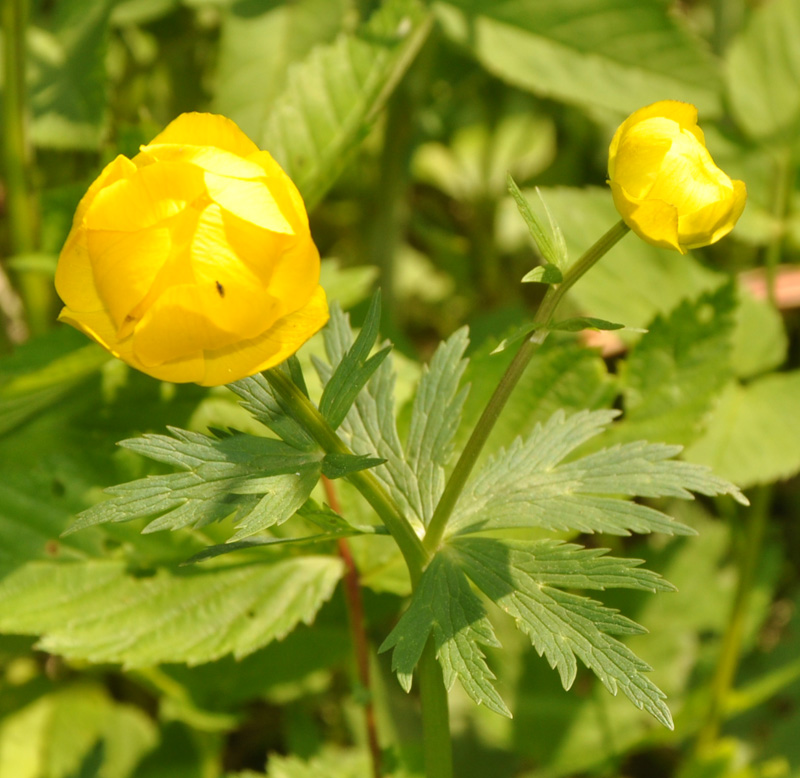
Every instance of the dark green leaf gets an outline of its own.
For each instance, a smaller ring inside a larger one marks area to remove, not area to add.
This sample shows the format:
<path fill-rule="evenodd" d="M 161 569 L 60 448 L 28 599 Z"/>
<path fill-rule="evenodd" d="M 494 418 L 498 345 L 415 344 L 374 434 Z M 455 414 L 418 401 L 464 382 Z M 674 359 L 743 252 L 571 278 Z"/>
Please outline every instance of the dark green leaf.
<path fill-rule="evenodd" d="M 369 358 L 369 354 L 376 340 L 380 323 L 380 291 L 375 291 L 364 324 L 355 341 L 344 355 L 326 384 L 319 405 L 319 410 L 334 430 L 338 428 L 361 390 L 389 353 L 390 348 L 386 347 Z"/>
<path fill-rule="evenodd" d="M 326 455 L 322 462 L 322 474 L 331 480 L 345 477 L 356 472 L 375 467 L 384 463 L 386 460 L 365 455 L 340 454 L 334 452 Z"/>
<path fill-rule="evenodd" d="M 392 667 L 404 689 L 410 690 L 413 671 L 431 634 L 435 642 L 437 658 L 442 666 L 446 688 L 450 689 L 457 678 L 472 699 L 497 713 L 510 717 L 510 712 L 492 684 L 494 677 L 486 664 L 480 645 L 493 646 L 499 645 L 479 599 L 472 591 L 464 573 L 442 553 L 435 556 L 424 573 L 409 607 L 380 648 L 380 652 L 393 649 Z"/>
<path fill-rule="evenodd" d="M 554 264 L 548 263 L 545 265 L 536 267 L 527 273 L 521 280 L 522 283 L 528 283 L 535 282 L 547 284 L 557 284 L 563 282 L 563 276 L 560 270 Z"/>
<path fill-rule="evenodd" d="M 617 612 L 595 601 L 563 590 L 577 587 L 597 589 L 616 587 L 669 591 L 674 588 L 652 573 L 636 569 L 641 560 L 624 560 L 605 557 L 605 550 L 588 550 L 554 541 L 505 541 L 483 538 L 454 540 L 451 544 L 462 566 L 473 581 L 499 608 L 513 617 L 519 628 L 529 636 L 534 647 L 559 672 L 564 689 L 569 689 L 576 678 L 578 658 L 593 671 L 613 695 L 620 689 L 638 708 L 646 710 L 665 726 L 672 728 L 672 716 L 663 701 L 665 695 L 642 674 L 652 669 L 612 635 L 640 634 L 645 630 Z"/>
<path fill-rule="evenodd" d="M 241 405 L 258 421 L 276 434 L 292 447 L 305 451 L 311 451 L 317 448 L 316 442 L 290 414 L 283 405 L 281 400 L 275 396 L 266 378 L 260 373 L 227 385 L 230 389 L 242 399 Z"/>
<path fill-rule="evenodd" d="M 625 325 L 591 317 L 575 317 L 567 319 L 548 325 L 548 329 L 556 331 L 576 332 L 588 329 L 597 330 L 617 330 L 624 329 Z"/>
<path fill-rule="evenodd" d="M 695 301 L 682 303 L 668 316 L 658 316 L 648 327 L 648 333 L 635 346 L 620 370 L 625 412 L 624 420 L 610 431 L 609 440 L 616 442 L 646 439 L 685 444 L 692 442 L 703 430 L 707 417 L 724 385 L 731 377 L 730 353 L 736 303 L 735 287 L 730 283 L 702 295 Z"/>
<path fill-rule="evenodd" d="M 745 505 L 748 501 L 734 485 L 711 474 L 709 469 L 673 459 L 681 447 L 637 442 L 602 450 L 569 462 L 563 462 L 576 448 L 600 433 L 619 412 L 609 410 L 577 413 L 567 418 L 562 411 L 556 412 L 545 425 L 537 425 L 530 438 L 515 440 L 507 450 L 501 449 L 468 485 L 457 504 L 449 526 L 452 531 L 464 532 L 521 527 L 541 527 L 549 529 L 620 534 L 656 532 L 688 534 L 691 530 L 655 509 L 625 500 L 619 496 L 659 497 L 664 496 L 692 499 L 691 491 L 706 495 L 729 494 Z"/>
<path fill-rule="evenodd" d="M 445 475 L 444 468 L 448 461 L 452 450 L 452 440 L 458 427 L 462 407 L 467 395 L 467 386 L 459 391 L 459 383 L 467 363 L 463 356 L 468 344 L 468 331 L 463 327 L 439 346 L 430 363 L 424 370 L 413 401 L 406 451 L 406 459 L 417 479 L 417 488 L 412 500 L 427 525 L 444 490 Z"/>
<path fill-rule="evenodd" d="M 172 429 L 173 437 L 154 435 L 123 441 L 121 445 L 156 460 L 181 468 L 184 472 L 151 477 L 111 487 L 106 491 L 114 497 L 79 514 L 69 533 L 98 523 L 127 521 L 136 518 L 156 516 L 145 531 L 205 525 L 235 514 L 239 527 L 233 538 L 240 539 L 288 519 L 306 500 L 320 476 L 321 452 L 298 451 L 282 441 L 240 434 L 217 439 L 197 433 Z"/>

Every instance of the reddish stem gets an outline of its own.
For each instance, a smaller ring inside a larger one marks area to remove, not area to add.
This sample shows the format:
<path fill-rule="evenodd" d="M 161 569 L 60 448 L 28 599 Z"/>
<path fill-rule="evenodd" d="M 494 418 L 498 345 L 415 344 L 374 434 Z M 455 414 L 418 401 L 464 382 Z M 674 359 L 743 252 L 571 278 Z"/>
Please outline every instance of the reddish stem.
<path fill-rule="evenodd" d="M 345 566 L 344 589 L 359 682 L 366 693 L 363 703 L 368 744 L 371 757 L 373 778 L 382 778 L 381 749 L 378 741 L 370 679 L 368 647 L 365 626 L 364 609 L 359 580 L 359 575 L 347 540 L 341 537 L 338 541 L 338 553 Z M 329 505 L 337 514 L 342 512 L 333 482 L 323 475 L 322 482 Z"/>

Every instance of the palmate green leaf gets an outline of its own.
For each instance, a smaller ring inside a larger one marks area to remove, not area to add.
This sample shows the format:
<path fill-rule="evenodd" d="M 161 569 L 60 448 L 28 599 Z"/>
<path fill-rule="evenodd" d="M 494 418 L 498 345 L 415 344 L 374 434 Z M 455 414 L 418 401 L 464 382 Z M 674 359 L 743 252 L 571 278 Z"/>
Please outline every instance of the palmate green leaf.
<path fill-rule="evenodd" d="M 390 347 L 385 347 L 371 357 L 369 355 L 377 337 L 380 323 L 380 292 L 376 291 L 372 298 L 364 323 L 356 339 L 343 356 L 325 385 L 319 404 L 319 410 L 332 428 L 337 429 L 345 417 L 360 391 L 390 352 Z"/>
<path fill-rule="evenodd" d="M 437 658 L 442 667 L 446 688 L 450 689 L 457 678 L 472 699 L 497 713 L 510 717 L 510 712 L 492 684 L 494 677 L 486 664 L 480 645 L 491 646 L 499 645 L 479 599 L 471 589 L 466 577 L 454 562 L 443 553 L 435 556 L 424 573 L 407 610 L 380 648 L 382 652 L 393 648 L 392 667 L 404 689 L 410 690 L 413 671 L 431 634 L 435 643 Z"/>
<path fill-rule="evenodd" d="M 373 125 L 383 105 L 416 55 L 431 26 L 430 15 L 418 0 L 391 0 L 385 2 L 367 23 L 352 34 L 342 35 L 332 45 L 316 47 L 306 60 L 293 66 L 289 71 L 286 88 L 271 106 L 260 145 L 270 151 L 296 184 L 310 209 L 319 201 Z"/>
<path fill-rule="evenodd" d="M 120 445 L 155 460 L 181 468 L 184 472 L 149 477 L 111 487 L 106 490 L 113 498 L 80 513 L 69 532 L 104 522 L 120 522 L 142 517 L 158 516 L 146 527 L 145 532 L 191 526 L 202 526 L 235 514 L 239 529 L 230 540 L 238 540 L 289 519 L 307 499 L 320 477 L 322 453 L 297 450 L 282 441 L 239 434 L 234 434 L 218 439 L 197 433 L 172 429 L 172 436 L 153 435 L 122 441 Z"/>
<path fill-rule="evenodd" d="M 240 658 L 276 639 L 280 639 L 301 622 L 310 623 L 323 602 L 330 597 L 342 573 L 342 563 L 335 557 L 305 556 L 301 558 L 276 559 L 271 563 L 209 568 L 194 567 L 177 574 L 162 568 L 150 577 L 135 577 L 122 561 L 87 561 L 79 565 L 54 562 L 33 562 L 6 576 L 0 583 L 0 631 L 7 633 L 40 635 L 39 646 L 45 651 L 94 662 L 118 662 L 130 667 L 143 667 L 166 662 L 203 663 L 231 653 Z"/>
<path fill-rule="evenodd" d="M 356 400 L 342 424 L 339 433 L 356 454 L 374 456 L 385 460 L 384 464 L 374 468 L 372 472 L 402 509 L 405 515 L 422 526 L 422 509 L 417 505 L 412 505 L 411 499 L 417 494 L 415 475 L 406 461 L 404 452 L 396 427 L 393 392 L 395 379 L 390 356 L 383 361 Z M 330 322 L 323 332 L 330 366 L 319 360 L 312 360 L 322 381 L 326 383 L 332 372 L 331 366 L 337 366 L 353 343 L 353 337 L 348 318 L 335 303 L 331 308 Z"/>
<path fill-rule="evenodd" d="M 643 3 L 638 0 L 493 0 L 450 0 L 438 9 L 447 33 L 472 50 L 476 58 L 491 72 L 513 84 L 538 94 L 581 105 L 599 106 L 627 113 L 666 95 L 696 104 L 704 116 L 719 113 L 721 90 L 717 65 L 701 43 L 684 29 L 664 3 Z"/>
<path fill-rule="evenodd" d="M 706 292 L 694 301 L 681 303 L 667 316 L 658 316 L 648 327 L 648 334 L 635 345 L 620 371 L 625 411 L 624 420 L 610 431 L 607 440 L 618 442 L 642 439 L 657 440 L 662 442 L 688 444 L 701 433 L 713 404 L 725 383 L 731 378 L 730 354 L 736 304 L 735 290 L 733 284 L 725 284 L 712 292 Z"/>
<path fill-rule="evenodd" d="M 599 434 L 619 413 L 614 410 L 579 412 L 569 417 L 559 410 L 544 425 L 538 424 L 527 440 L 517 438 L 508 449 L 502 449 L 490 459 L 461 495 L 451 519 L 450 530 L 459 533 L 526 527 L 620 534 L 662 532 L 669 534 L 691 534 L 691 530 L 655 509 L 625 500 L 619 496 L 692 498 L 691 491 L 706 495 L 729 494 L 745 505 L 748 501 L 734 485 L 713 475 L 709 469 L 673 459 L 681 449 L 677 446 L 637 442 L 605 449 L 565 464 L 564 459 L 579 446 Z"/>
<path fill-rule="evenodd" d="M 393 391 L 395 378 L 390 357 L 383 361 L 356 400 L 342 423 L 340 433 L 357 455 L 383 459 L 384 463 L 374 467 L 372 472 L 383 484 L 407 516 L 420 526 L 425 525 L 432 514 L 444 485 L 444 467 L 452 451 L 452 440 L 457 429 L 462 406 L 467 395 L 465 389 L 459 391 L 458 384 L 466 365 L 463 355 L 468 343 L 467 331 L 463 328 L 441 344 L 421 378 L 412 406 L 407 445 L 403 447 L 398 434 L 395 420 Z M 324 383 L 331 380 L 332 366 L 338 366 L 353 347 L 353 336 L 347 318 L 335 304 L 331 309 L 331 321 L 323 334 L 330 366 L 314 358 L 314 365 Z"/>
<path fill-rule="evenodd" d="M 452 452 L 452 441 L 459 423 L 461 411 L 468 392 L 468 387 L 459 388 L 459 383 L 467 364 L 463 356 L 468 344 L 468 332 L 465 327 L 454 333 L 448 340 L 440 344 L 429 365 L 424 369 L 413 401 L 406 450 L 407 461 L 417 477 L 417 498 L 414 502 L 420 506 L 423 520 L 426 524 L 432 516 L 444 488 L 445 477 L 444 468 Z"/>
<path fill-rule="evenodd" d="M 275 395 L 263 374 L 259 373 L 229 384 L 228 388 L 241 398 L 241 405 L 258 421 L 276 434 L 290 446 L 303 451 L 311 451 L 317 449 L 317 444 L 307 431 L 294 419 Z"/>
<path fill-rule="evenodd" d="M 555 541 L 506 541 L 484 538 L 454 539 L 449 545 L 457 555 L 458 562 L 477 586 L 504 611 L 515 619 L 519 628 L 529 636 L 534 647 L 559 672 L 564 689 L 569 689 L 576 678 L 578 658 L 594 672 L 613 695 L 620 689 L 638 708 L 646 710 L 665 726 L 673 728 L 671 715 L 663 700 L 665 695 L 642 674 L 652 669 L 612 635 L 630 635 L 645 632 L 643 628 L 613 610 L 595 601 L 563 590 L 577 587 L 603 590 L 616 587 L 661 591 L 674 589 L 653 573 L 635 568 L 641 561 L 606 558 L 604 550 L 589 550 Z"/>

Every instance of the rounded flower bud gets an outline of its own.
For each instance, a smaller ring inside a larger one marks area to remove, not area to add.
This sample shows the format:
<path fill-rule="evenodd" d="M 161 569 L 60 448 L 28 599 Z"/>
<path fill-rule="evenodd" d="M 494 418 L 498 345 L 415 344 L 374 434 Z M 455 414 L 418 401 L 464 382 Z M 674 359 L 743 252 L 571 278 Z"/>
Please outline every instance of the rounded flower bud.
<path fill-rule="evenodd" d="M 109 163 L 81 200 L 56 270 L 56 288 L 65 305 L 58 318 L 80 329 L 126 363 L 163 381 L 196 383 L 209 386 L 225 384 L 276 365 L 291 355 L 328 321 L 325 293 L 319 285 L 320 259 L 310 234 L 305 206 L 295 186 L 267 151 L 260 151 L 229 118 L 192 112 L 179 117 L 131 160 L 121 155 Z"/>
<path fill-rule="evenodd" d="M 634 112 L 617 130 L 610 145 L 608 171 L 615 206 L 628 226 L 645 241 L 657 246 L 676 249 L 682 252 L 714 243 L 730 232 L 744 209 L 747 189 L 742 181 L 733 181 L 715 165 L 705 145 L 704 135 L 697 124 L 697 110 L 693 105 L 667 99 Z"/>

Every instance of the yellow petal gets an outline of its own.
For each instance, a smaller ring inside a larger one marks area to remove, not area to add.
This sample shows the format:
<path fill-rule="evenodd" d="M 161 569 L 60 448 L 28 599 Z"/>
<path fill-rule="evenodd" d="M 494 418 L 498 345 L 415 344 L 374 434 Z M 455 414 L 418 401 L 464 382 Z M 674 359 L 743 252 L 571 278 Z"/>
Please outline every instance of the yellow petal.
<path fill-rule="evenodd" d="M 205 146 L 167 144 L 151 145 L 147 146 L 134 158 L 134 162 L 142 166 L 159 162 L 183 163 L 193 165 L 203 170 L 225 176 L 246 179 L 260 179 L 265 177 L 264 168 L 251 159 L 245 159 L 230 152 L 215 147 Z"/>
<path fill-rule="evenodd" d="M 103 305 L 96 288 L 91 261 L 86 241 L 86 232 L 81 226 L 71 231 L 59 258 L 55 275 L 55 285 L 57 293 L 66 306 L 77 311 L 89 311 L 102 309 Z"/>
<path fill-rule="evenodd" d="M 99 191 L 87 210 L 84 219 L 87 229 L 126 231 L 130 232 L 151 227 L 176 215 L 205 193 L 202 171 L 191 165 L 176 163 L 162 163 L 141 168 L 131 177 L 114 183 Z"/>
<path fill-rule="evenodd" d="M 285 216 L 276 200 L 264 182 L 237 179 L 206 172 L 204 176 L 208 192 L 213 201 L 237 216 L 270 231 L 289 235 L 294 234 L 295 230 Z"/>
<path fill-rule="evenodd" d="M 678 126 L 671 119 L 655 118 L 633 126 L 620 141 L 612 179 L 625 189 L 628 194 L 636 199 L 646 197 L 660 174 L 664 161 L 672 147 L 674 138 L 679 131 Z"/>
<path fill-rule="evenodd" d="M 731 231 L 740 217 L 746 203 L 746 189 L 744 183 L 740 181 L 733 181 L 729 197 L 712 202 L 695 212 L 680 217 L 679 224 L 680 239 L 682 244 L 690 249 L 697 248 L 715 243 Z"/>
<path fill-rule="evenodd" d="M 309 302 L 301 309 L 279 320 L 267 332 L 251 341 L 240 342 L 226 349 L 206 354 L 206 372 L 199 384 L 207 386 L 222 385 L 276 366 L 293 354 L 315 333 L 322 328 L 329 318 L 328 307 L 324 291 L 321 287 L 317 287 Z"/>
<path fill-rule="evenodd" d="M 638 200 L 628 195 L 622 187 L 611 180 L 610 185 L 615 205 L 626 224 L 640 237 L 650 244 L 661 247 L 676 249 L 682 253 L 686 253 L 685 249 L 680 245 L 678 233 L 678 214 L 673 205 L 657 200 Z"/>
<path fill-rule="evenodd" d="M 225 150 L 240 157 L 246 157 L 258 151 L 258 147 L 246 136 L 232 120 L 220 115 L 205 113 L 192 112 L 182 114 L 173 121 L 142 150 L 147 150 L 152 146 L 162 144 L 178 144 L 198 146 L 210 146 Z"/>
<path fill-rule="evenodd" d="M 201 215 L 191 245 L 191 259 L 193 279 L 196 285 L 205 291 L 202 297 L 203 314 L 213 320 L 216 327 L 241 339 L 249 339 L 263 332 L 284 312 L 277 309 L 275 297 L 281 290 L 276 290 L 271 278 L 272 272 L 268 269 L 261 273 L 235 251 L 238 241 L 231 240 L 231 235 L 236 229 L 236 223 L 244 223 L 222 211 L 219 206 L 211 204 Z M 274 254 L 262 253 L 258 258 L 263 265 L 272 262 Z M 292 311 L 306 302 L 312 291 L 312 286 L 300 302 L 293 306 Z M 269 239 L 273 235 L 248 225 L 250 229 Z M 296 278 L 304 289 L 307 285 L 304 279 Z M 283 237 L 274 236 L 274 242 L 279 245 Z M 269 247 L 267 240 L 260 242 L 261 247 Z"/>
<path fill-rule="evenodd" d="M 86 241 L 91 259 L 96 288 L 117 327 L 121 327 L 130 313 L 142 302 L 151 289 L 164 264 L 169 260 L 173 245 L 170 230 L 164 227 L 153 227 L 133 232 L 124 232 L 104 230 L 92 230 L 87 233 Z"/>
<path fill-rule="evenodd" d="M 130 337 L 121 341 L 116 340 L 114 324 L 104 312 L 86 313 L 76 314 L 65 307 L 59 316 L 59 320 L 70 324 L 83 332 L 97 342 L 111 353 L 136 369 L 161 380 L 179 383 L 192 382 L 199 383 L 204 373 L 204 362 L 202 353 L 197 353 L 188 358 L 157 366 L 147 366 L 135 357 L 132 351 L 132 341 Z"/>
<path fill-rule="evenodd" d="M 145 312 L 135 329 L 133 336 L 133 352 L 138 360 L 149 367 L 184 358 L 199 351 L 222 348 L 240 339 L 239 334 L 223 330 L 216 319 L 208 315 L 208 310 L 217 294 L 215 290 L 205 289 L 193 284 L 169 287 Z"/>

